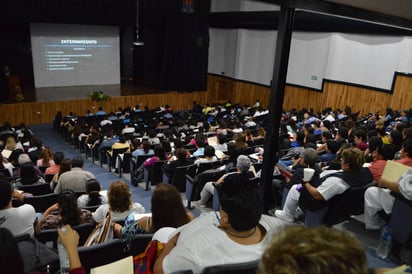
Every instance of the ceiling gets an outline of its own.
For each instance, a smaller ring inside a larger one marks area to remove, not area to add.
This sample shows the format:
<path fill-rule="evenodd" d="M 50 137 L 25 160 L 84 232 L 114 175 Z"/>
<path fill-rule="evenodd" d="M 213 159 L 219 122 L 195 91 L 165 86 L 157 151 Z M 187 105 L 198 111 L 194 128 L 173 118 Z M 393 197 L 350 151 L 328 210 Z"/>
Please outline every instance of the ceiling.
<path fill-rule="evenodd" d="M 412 20 L 412 1 L 408 0 L 328 0 L 325 2 L 330 2 L 335 3 L 367 10 L 389 15 L 406 19 Z"/>

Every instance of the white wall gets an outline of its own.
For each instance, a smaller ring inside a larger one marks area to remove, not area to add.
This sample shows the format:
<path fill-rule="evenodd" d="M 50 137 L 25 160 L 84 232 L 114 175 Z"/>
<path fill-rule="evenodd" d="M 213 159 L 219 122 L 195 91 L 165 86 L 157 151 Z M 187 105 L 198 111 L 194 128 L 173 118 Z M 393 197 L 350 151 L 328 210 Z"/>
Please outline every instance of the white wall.
<path fill-rule="evenodd" d="M 335 33 L 311 33 L 293 32 L 287 79 L 288 83 L 304 86 L 320 90 L 323 78 L 390 90 L 392 83 L 393 76 L 396 71 L 412 73 L 412 37 L 373 36 Z M 210 29 L 209 73 L 219 74 L 223 72 L 227 76 L 243 80 L 269 85 L 273 71 L 275 45 L 277 31 L 249 30 L 240 29 L 236 30 L 218 29 Z"/>

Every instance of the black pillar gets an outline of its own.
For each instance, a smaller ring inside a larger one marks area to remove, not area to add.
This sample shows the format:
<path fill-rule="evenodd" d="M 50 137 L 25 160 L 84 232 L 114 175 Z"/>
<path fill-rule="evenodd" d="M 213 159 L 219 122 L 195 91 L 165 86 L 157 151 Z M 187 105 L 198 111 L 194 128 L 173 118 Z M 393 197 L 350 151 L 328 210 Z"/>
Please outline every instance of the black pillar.
<path fill-rule="evenodd" d="M 286 79 L 291 41 L 294 16 L 294 8 L 288 7 L 288 0 L 286 4 L 282 4 L 279 17 L 278 30 L 276 45 L 275 58 L 272 81 L 271 88 L 270 102 L 268 120 L 268 129 L 264 146 L 264 153 L 260 189 L 263 199 L 263 207 L 265 212 L 268 210 L 273 202 L 272 187 L 272 176 L 276 160 L 276 153 L 278 150 L 278 143 L 280 122 L 284 97 Z"/>

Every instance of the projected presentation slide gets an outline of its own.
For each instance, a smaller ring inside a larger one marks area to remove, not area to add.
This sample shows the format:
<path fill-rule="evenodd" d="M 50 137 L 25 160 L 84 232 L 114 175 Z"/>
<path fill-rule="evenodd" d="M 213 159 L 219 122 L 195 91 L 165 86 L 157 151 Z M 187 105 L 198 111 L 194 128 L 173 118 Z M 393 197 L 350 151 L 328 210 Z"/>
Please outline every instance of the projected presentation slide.
<path fill-rule="evenodd" d="M 30 25 L 34 75 L 36 87 L 86 86 L 91 85 L 105 85 L 120 84 L 120 73 L 119 32 L 117 27 L 105 26 L 74 25 L 52 24 L 42 24 L 34 23 Z"/>

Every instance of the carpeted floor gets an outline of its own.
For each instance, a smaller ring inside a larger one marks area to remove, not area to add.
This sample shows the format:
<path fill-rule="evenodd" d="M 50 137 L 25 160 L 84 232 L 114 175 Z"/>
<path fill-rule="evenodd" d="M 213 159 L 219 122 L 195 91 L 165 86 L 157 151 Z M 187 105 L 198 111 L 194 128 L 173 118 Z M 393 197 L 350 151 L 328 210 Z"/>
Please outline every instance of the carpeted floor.
<path fill-rule="evenodd" d="M 382 260 L 376 256 L 375 249 L 379 242 L 380 233 L 376 231 L 365 231 L 363 223 L 356 220 L 352 220 L 347 222 L 342 223 L 335 226 L 336 228 L 350 231 L 362 242 L 365 247 L 369 266 L 371 268 L 394 267 L 396 264 L 387 260 Z M 132 201 L 141 203 L 145 208 L 147 213 L 151 211 L 150 201 L 152 191 L 146 191 L 141 186 L 135 187 L 130 184 L 130 174 L 124 174 L 120 179 L 118 175 L 108 171 L 105 167 L 101 168 L 99 162 L 93 164 L 89 156 L 89 159 L 85 161 L 84 169 L 93 173 L 104 189 L 107 189 L 110 183 L 119 179 L 124 181 L 129 184 L 132 195 Z M 45 145 L 52 148 L 53 152 L 60 151 L 64 152 L 66 158 L 81 157 L 85 160 L 85 155 L 76 150 L 69 144 L 64 142 L 60 137 L 53 129 L 51 124 L 30 126 L 30 128 L 34 133 Z M 192 210 L 193 214 L 197 216 L 205 210 Z"/>

